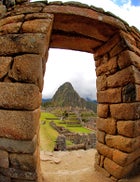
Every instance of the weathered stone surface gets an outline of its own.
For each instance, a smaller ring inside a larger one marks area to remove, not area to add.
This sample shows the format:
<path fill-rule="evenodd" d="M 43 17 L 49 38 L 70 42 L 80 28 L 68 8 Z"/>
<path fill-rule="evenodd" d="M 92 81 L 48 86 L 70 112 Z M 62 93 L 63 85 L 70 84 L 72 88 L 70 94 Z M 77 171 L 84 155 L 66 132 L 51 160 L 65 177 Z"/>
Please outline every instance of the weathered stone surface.
<path fill-rule="evenodd" d="M 12 68 L 9 73 L 9 77 L 17 81 L 31 83 L 33 83 L 36 84 L 39 88 L 41 92 L 43 88 L 43 79 L 42 62 L 42 57 L 40 55 L 30 54 L 26 54 L 21 56 L 17 56 L 14 58 L 14 62 Z"/>
<path fill-rule="evenodd" d="M 26 15 L 22 14 L 21 15 L 11 16 L 6 17 L 2 19 L 0 19 L 0 27 L 7 24 L 8 26 L 8 24 L 11 25 L 13 23 L 22 22 L 24 20 L 24 16 Z"/>
<path fill-rule="evenodd" d="M 6 6 L 2 5 L 0 5 L 0 18 L 4 17 L 6 13 L 7 9 L 6 11 Z"/>
<path fill-rule="evenodd" d="M 97 141 L 96 148 L 101 155 L 102 153 L 102 155 L 111 159 L 113 158 L 113 151 L 115 150 L 107 146 L 106 145 L 99 142 L 98 143 Z"/>
<path fill-rule="evenodd" d="M 105 158 L 104 162 L 104 166 L 107 171 L 116 178 L 119 179 L 120 179 L 126 176 L 133 168 L 134 164 L 133 163 L 127 166 L 125 166 L 125 168 L 122 167 L 117 164 L 111 160 L 107 158 Z"/>
<path fill-rule="evenodd" d="M 101 76 L 98 76 L 96 81 L 97 91 L 99 91 L 106 90 L 107 86 L 107 79 L 105 75 Z"/>
<path fill-rule="evenodd" d="M 44 5 L 45 7 L 45 4 L 41 3 L 35 3 L 31 2 L 33 3 L 27 3 L 19 6 L 12 11 L 10 12 L 15 15 L 21 14 L 25 13 L 23 14 L 32 13 L 36 13 L 41 12 L 41 11 Z"/>
<path fill-rule="evenodd" d="M 46 19 L 38 19 L 27 21 L 24 22 L 22 26 L 22 30 L 23 32 L 34 33 L 47 33 L 47 32 L 50 28 L 51 26 L 52 28 L 53 16 L 52 14 L 52 18 Z"/>
<path fill-rule="evenodd" d="M 135 124 L 135 136 L 140 136 L 140 120 L 137 120 Z"/>
<path fill-rule="evenodd" d="M 9 163 L 8 152 L 1 150 L 0 151 L 0 169 L 1 167 L 4 168 L 8 168 L 9 167 Z M 1 180 L 0 179 L 0 181 L 1 181 Z"/>
<path fill-rule="evenodd" d="M 18 109 L 33 110 L 39 107 L 40 107 L 41 101 L 41 95 L 39 91 L 38 87 L 32 84 L 28 84 L 14 83 L 0 83 L 0 106 L 1 108 L 14 109 Z"/>
<path fill-rule="evenodd" d="M 0 79 L 4 77 L 8 72 L 12 61 L 12 58 L 10 57 L 0 57 Z"/>
<path fill-rule="evenodd" d="M 97 113 L 99 117 L 103 118 L 107 118 L 109 113 L 109 105 L 107 104 L 98 104 L 97 109 Z"/>
<path fill-rule="evenodd" d="M 127 84 L 124 88 L 123 86 L 122 92 L 122 96 L 123 102 L 132 102 L 136 101 L 136 88 L 134 84 L 132 83 Z"/>
<path fill-rule="evenodd" d="M 117 128 L 118 134 L 128 137 L 134 137 L 135 135 L 135 128 L 136 130 L 135 125 L 136 121 L 118 121 L 117 124 Z"/>
<path fill-rule="evenodd" d="M 11 33 L 18 33 L 21 27 L 22 23 L 23 22 L 20 22 L 16 23 L 12 23 L 4 25 L 0 28 L 0 35 Z"/>
<path fill-rule="evenodd" d="M 126 166 L 130 164 L 140 157 L 140 149 L 137 150 L 131 153 L 125 153 L 121 151 L 117 150 L 114 150 L 113 153 L 113 161 L 117 163 L 118 165 L 122 166 Z"/>
<path fill-rule="evenodd" d="M 130 138 L 122 136 L 116 135 L 117 136 L 113 135 L 106 135 L 106 144 L 110 147 L 126 152 L 128 152 L 129 153 L 134 151 L 139 148 L 140 144 L 140 142 L 138 141 L 140 138 L 140 137 L 132 138 Z"/>
<path fill-rule="evenodd" d="M 109 134 L 115 134 L 116 132 L 116 120 L 112 118 L 102 119 L 104 118 L 97 118 L 96 123 L 97 128 L 102 131 L 104 131 Z"/>
<path fill-rule="evenodd" d="M 97 99 L 99 103 L 120 103 L 122 99 L 121 96 L 122 98 L 121 93 L 121 88 L 111 88 L 113 89 L 109 89 L 104 91 L 98 91 L 97 94 Z"/>
<path fill-rule="evenodd" d="M 15 139 L 20 140 L 29 140 L 33 138 L 37 131 L 39 126 L 39 124 L 40 110 L 38 109 L 34 111 L 20 111 L 4 110 L 0 110 L 0 137 Z"/>
<path fill-rule="evenodd" d="M 35 171 L 36 167 L 35 161 L 33 156 L 28 154 L 10 154 L 10 163 L 12 168 L 21 170 L 26 171 Z"/>
<path fill-rule="evenodd" d="M 33 137 L 35 138 L 31 141 L 27 141 L 15 140 L 5 138 L 1 138 L 0 141 L 0 148 L 1 150 L 5 150 L 11 153 L 22 153 L 33 154 L 35 150 L 36 144 L 37 140 L 36 142 L 36 137 Z"/>
<path fill-rule="evenodd" d="M 97 67 L 96 72 L 97 76 L 102 75 L 102 74 L 109 75 L 115 73 L 117 70 L 117 57 L 114 57 L 110 59 L 110 61 L 109 59 L 107 63 L 100 65 L 102 66 Z"/>
<path fill-rule="evenodd" d="M 6 176 L 0 174 L 0 181 L 3 182 L 11 182 L 11 178 L 10 177 L 6 177 Z"/>
<path fill-rule="evenodd" d="M 53 15 L 48 13 L 41 13 L 37 12 L 39 13 L 27 14 L 26 13 L 25 18 L 26 22 L 27 20 L 40 19 L 52 19 L 53 17 Z"/>
<path fill-rule="evenodd" d="M 37 176 L 35 172 L 25 171 L 18 169 L 10 168 L 6 169 L 4 168 L 0 168 L 0 172 L 1 174 L 9 177 L 18 179 L 31 180 L 35 180 Z"/>
<path fill-rule="evenodd" d="M 140 84 L 140 72 L 137 68 L 133 66 L 132 69 L 133 67 L 133 76 L 134 74 L 135 82 L 136 84 Z"/>
<path fill-rule="evenodd" d="M 118 64 L 120 69 L 122 69 L 126 67 L 127 67 L 132 64 L 139 69 L 140 69 L 139 56 L 133 52 L 128 50 L 125 51 L 124 51 L 119 55 Z"/>
<path fill-rule="evenodd" d="M 115 104 L 111 104 L 110 107 L 111 116 L 114 118 L 121 120 L 128 120 L 139 119 L 140 117 L 140 103 L 138 102 L 134 102 L 136 103 L 127 103 Z"/>
<path fill-rule="evenodd" d="M 140 101 L 140 85 L 135 85 L 136 87 L 136 101 Z"/>
<path fill-rule="evenodd" d="M 102 143 L 105 143 L 105 132 L 99 130 L 98 129 L 96 134 L 97 136 L 97 140 Z"/>
<path fill-rule="evenodd" d="M 23 53 L 38 54 L 45 55 L 46 50 L 48 46 L 49 42 L 47 42 L 47 36 L 45 34 L 37 33 L 25 33 L 21 34 L 12 34 L 0 36 L 0 47 L 1 47 L 0 51 L 0 55 L 11 55 L 21 53 L 19 54 Z"/>
<path fill-rule="evenodd" d="M 98 165 L 95 164 L 95 170 L 96 170 L 102 174 L 107 177 L 110 177 L 110 173 L 106 170 Z"/>
<path fill-rule="evenodd" d="M 131 82 L 135 82 L 134 81 L 133 69 L 132 66 L 129 66 L 129 67 L 119 71 L 113 75 L 109 76 L 107 79 L 107 86 L 110 87 L 118 87 L 123 86 Z"/>
<path fill-rule="evenodd" d="M 105 54 L 105 53 L 110 52 L 110 51 L 119 41 L 120 43 L 120 39 L 121 40 L 119 35 L 114 35 L 110 40 L 105 43 L 107 44 L 105 44 L 97 49 L 97 50 L 94 54 L 95 58 Z"/>
<path fill-rule="evenodd" d="M 98 57 L 94 57 L 95 63 L 96 68 L 102 65 L 103 64 L 107 63 L 109 59 L 109 57 L 108 53 L 107 53 L 103 55 Z"/>

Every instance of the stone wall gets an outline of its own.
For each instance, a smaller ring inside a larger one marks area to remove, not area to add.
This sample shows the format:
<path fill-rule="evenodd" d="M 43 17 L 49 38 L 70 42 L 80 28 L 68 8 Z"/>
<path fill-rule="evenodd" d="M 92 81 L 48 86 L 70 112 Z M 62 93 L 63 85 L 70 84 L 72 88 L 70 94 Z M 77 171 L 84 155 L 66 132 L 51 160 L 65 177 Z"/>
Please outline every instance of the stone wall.
<path fill-rule="evenodd" d="M 137 169 L 140 163 L 140 97 L 140 63 L 140 33 L 135 27 L 131 27 L 125 22 L 111 13 L 106 12 L 102 9 L 77 3 L 68 2 L 66 3 L 59 2 L 49 3 L 23 3 L 24 0 L 6 1 L 0 2 L 0 181 L 3 182 L 41 181 L 39 170 L 39 136 L 38 138 L 41 95 L 43 84 L 43 78 L 45 71 L 45 66 L 49 47 L 70 49 L 88 52 L 94 54 L 96 66 L 97 82 L 98 118 L 97 123 L 97 144 L 96 169 L 112 179 L 113 182 L 128 176 Z"/>
<path fill-rule="evenodd" d="M 97 99 L 99 103 L 98 106 L 98 118 L 96 123 L 98 128 L 97 135 L 97 143 L 96 148 L 98 152 L 97 157 L 97 165 L 96 163 L 97 170 L 102 171 L 106 176 L 110 177 L 114 180 L 125 178 L 132 173 L 134 173 L 136 167 L 140 162 L 140 119 L 139 121 L 140 115 L 139 109 L 140 107 L 140 99 L 139 95 L 140 83 L 140 63 L 139 65 L 140 59 L 139 43 L 140 37 L 133 28 L 132 32 L 126 32 L 120 31 L 119 35 L 116 35 L 101 48 L 99 48 L 95 54 L 96 65 L 97 83 Z"/>
<path fill-rule="evenodd" d="M 52 26 L 53 16 L 47 13 L 42 13 L 40 12 L 44 5 L 41 4 L 30 7 L 28 10 L 23 8 L 21 10 L 18 6 L 16 13 L 13 9 L 6 13 L 6 8 L 0 5 L 0 14 L 2 18 L 0 20 L 0 182 L 6 182 L 41 181 L 40 169 L 39 148 L 39 135 L 38 137 L 41 98 L 41 94 L 43 86 L 43 75 L 45 71 L 45 65 L 47 58 L 50 36 Z"/>
<path fill-rule="evenodd" d="M 64 127 L 60 126 L 57 126 L 52 120 L 50 123 L 50 126 L 54 128 L 60 135 L 58 137 L 56 141 L 56 145 L 55 150 L 59 150 L 60 149 L 61 151 L 61 147 L 64 151 L 64 149 L 67 150 L 81 149 L 85 149 L 86 151 L 86 149 L 95 148 L 96 144 L 96 135 L 95 133 L 83 134 L 70 132 L 69 130 Z M 71 147 L 66 146 L 66 140 L 72 141 L 71 142 L 75 145 L 73 146 L 69 146 Z M 65 139 L 65 140 L 63 139 L 64 137 Z"/>

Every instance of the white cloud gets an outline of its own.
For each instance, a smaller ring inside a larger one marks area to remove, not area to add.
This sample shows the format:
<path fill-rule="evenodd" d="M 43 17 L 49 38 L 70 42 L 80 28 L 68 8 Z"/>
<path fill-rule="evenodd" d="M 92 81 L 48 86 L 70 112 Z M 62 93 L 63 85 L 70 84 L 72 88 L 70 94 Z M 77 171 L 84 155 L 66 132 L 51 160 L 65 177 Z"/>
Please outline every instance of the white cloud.
<path fill-rule="evenodd" d="M 46 66 L 45 84 L 44 85 L 43 96 L 48 97 L 52 96 L 60 85 L 67 81 L 70 81 L 74 87 L 79 93 L 81 97 L 90 97 L 95 99 L 96 97 L 96 80 L 93 56 L 92 54 L 85 53 L 74 51 L 69 51 L 58 50 L 51 49 L 49 59 Z M 140 17 L 139 19 L 140 6 L 135 6 L 130 4 L 132 4 L 130 0 L 80 0 L 80 2 L 85 4 L 92 5 L 103 8 L 105 11 L 109 11 L 118 16 L 127 22 L 131 26 L 133 25 L 140 29 Z M 63 2 L 70 1 L 72 0 L 63 0 Z M 51 0 L 48 2 L 53 1 L 57 1 L 55 0 Z"/>

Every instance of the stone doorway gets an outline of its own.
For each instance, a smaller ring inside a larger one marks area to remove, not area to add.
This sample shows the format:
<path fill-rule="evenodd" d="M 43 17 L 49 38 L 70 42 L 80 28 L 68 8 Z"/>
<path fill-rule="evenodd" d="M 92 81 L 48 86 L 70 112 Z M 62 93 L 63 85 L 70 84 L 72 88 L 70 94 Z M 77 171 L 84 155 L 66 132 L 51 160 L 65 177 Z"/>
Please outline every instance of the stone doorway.
<path fill-rule="evenodd" d="M 116 181 L 130 175 L 131 172 L 138 168 L 140 161 L 140 114 L 139 110 L 140 104 L 140 98 L 139 94 L 140 86 L 139 60 L 140 52 L 140 32 L 133 27 L 129 27 L 126 23 L 113 15 L 96 8 L 74 3 L 50 3 L 52 4 L 22 2 L 17 1 L 14 7 L 12 3 L 7 4 L 7 8 L 1 4 L 0 9 L 0 62 L 1 66 L 0 79 L 0 105 L 1 109 L 0 126 L 0 181 L 41 181 L 39 169 L 39 147 L 38 137 L 41 94 L 43 86 L 43 76 L 45 72 L 45 64 L 47 59 L 49 47 L 54 47 L 77 50 L 94 53 L 96 66 L 97 84 L 98 116 L 97 126 L 98 130 L 97 137 L 98 141 L 97 145 L 98 157 L 97 155 L 96 169 Z"/>

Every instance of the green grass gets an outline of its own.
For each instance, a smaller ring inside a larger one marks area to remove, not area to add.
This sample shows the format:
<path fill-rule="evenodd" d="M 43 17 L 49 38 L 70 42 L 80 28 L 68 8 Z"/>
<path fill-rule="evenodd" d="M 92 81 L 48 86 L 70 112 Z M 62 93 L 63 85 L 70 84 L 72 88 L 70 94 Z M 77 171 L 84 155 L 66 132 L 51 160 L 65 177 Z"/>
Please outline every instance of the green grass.
<path fill-rule="evenodd" d="M 49 113 L 41 113 L 41 117 L 40 119 L 41 121 L 45 121 L 45 124 L 40 124 L 40 149 L 42 150 L 53 151 L 55 144 L 56 139 L 58 135 L 58 132 L 52 128 L 49 124 L 49 122 L 52 120 L 45 120 L 46 117 L 51 117 L 49 118 L 53 117 L 54 119 L 54 115 L 53 115 Z"/>
<path fill-rule="evenodd" d="M 54 114 L 42 112 L 41 115 L 40 122 L 41 120 L 40 125 L 40 149 L 46 151 L 46 150 L 48 151 L 52 151 L 54 150 L 55 142 L 59 133 L 51 127 L 49 123 L 53 120 L 58 126 L 62 126 L 66 128 L 72 132 L 77 133 L 91 133 L 91 130 L 88 129 L 80 126 L 75 126 L 77 127 L 70 126 L 66 124 L 61 124 L 62 121 L 58 119 Z M 69 145 L 73 144 L 69 141 L 65 142 Z M 55 120 L 52 119 L 56 118 Z M 42 122 L 43 120 L 44 122 L 44 123 Z M 48 119 L 49 118 L 51 119 Z"/>

